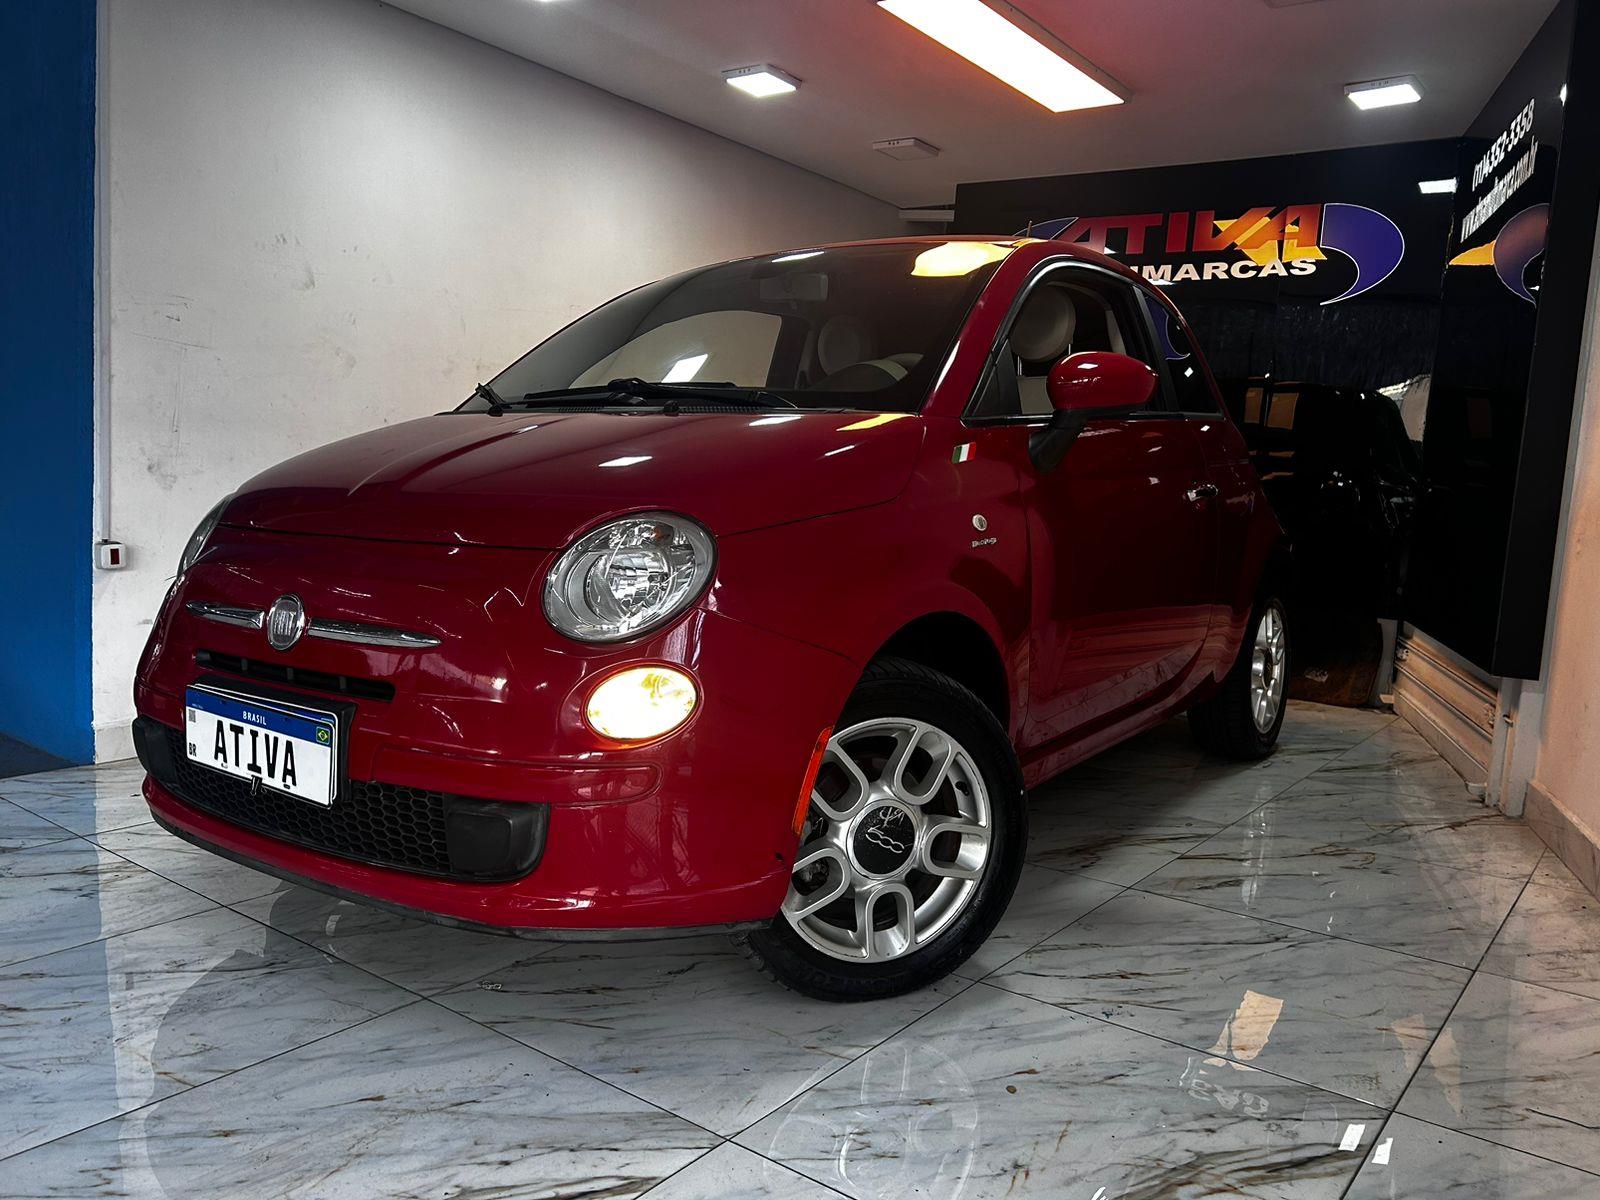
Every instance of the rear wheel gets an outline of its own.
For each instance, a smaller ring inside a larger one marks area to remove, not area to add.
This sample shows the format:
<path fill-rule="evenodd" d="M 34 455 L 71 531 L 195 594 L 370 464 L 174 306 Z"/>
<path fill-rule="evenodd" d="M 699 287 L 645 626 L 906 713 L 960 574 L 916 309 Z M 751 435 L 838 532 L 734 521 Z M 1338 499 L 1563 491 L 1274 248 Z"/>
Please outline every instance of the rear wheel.
<path fill-rule="evenodd" d="M 768 927 L 744 936 L 744 944 L 764 969 L 778 981 L 807 995 L 832 1000 L 864 1000 L 912 991 L 951 971 L 982 944 L 1008 905 L 1020 870 L 1027 833 L 1021 775 L 1007 736 L 989 710 L 967 689 L 945 675 L 904 660 L 884 659 L 870 666 L 848 702 L 824 755 L 782 910 Z"/>
<path fill-rule="evenodd" d="M 1244 760 L 1260 759 L 1271 752 L 1278 738 L 1284 716 L 1289 668 L 1288 628 L 1284 607 L 1276 597 L 1270 596 L 1258 603 L 1238 658 L 1219 692 L 1189 711 L 1191 735 L 1204 750 L 1227 757 Z"/>

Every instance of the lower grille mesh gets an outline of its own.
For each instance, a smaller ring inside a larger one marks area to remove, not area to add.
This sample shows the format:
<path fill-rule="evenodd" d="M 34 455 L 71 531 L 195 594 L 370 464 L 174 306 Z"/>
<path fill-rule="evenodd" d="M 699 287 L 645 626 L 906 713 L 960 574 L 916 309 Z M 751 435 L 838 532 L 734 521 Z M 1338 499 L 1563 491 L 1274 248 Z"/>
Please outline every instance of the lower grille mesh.
<path fill-rule="evenodd" d="M 252 796 L 250 784 L 187 761 L 184 734 L 179 729 L 166 728 L 175 777 L 170 782 L 171 789 L 182 801 L 231 823 L 324 852 L 380 866 L 449 877 L 458 874 L 451 869 L 447 847 L 445 794 L 385 783 L 345 780 L 333 807 L 325 808 L 266 790 Z"/>

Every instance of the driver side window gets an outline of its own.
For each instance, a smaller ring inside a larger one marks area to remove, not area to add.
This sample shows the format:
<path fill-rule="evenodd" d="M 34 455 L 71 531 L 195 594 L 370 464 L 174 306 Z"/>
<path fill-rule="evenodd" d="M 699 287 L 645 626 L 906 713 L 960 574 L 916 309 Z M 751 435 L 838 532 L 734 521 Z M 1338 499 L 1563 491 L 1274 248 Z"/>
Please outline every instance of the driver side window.
<path fill-rule="evenodd" d="M 1053 411 L 1045 386 L 1049 371 L 1059 360 L 1077 352 L 1098 351 L 1124 354 L 1156 366 L 1146 344 L 1145 329 L 1127 286 L 1090 271 L 1070 268 L 1049 273 L 1033 286 L 1015 317 L 997 359 L 996 370 L 976 415 L 1045 417 Z"/>

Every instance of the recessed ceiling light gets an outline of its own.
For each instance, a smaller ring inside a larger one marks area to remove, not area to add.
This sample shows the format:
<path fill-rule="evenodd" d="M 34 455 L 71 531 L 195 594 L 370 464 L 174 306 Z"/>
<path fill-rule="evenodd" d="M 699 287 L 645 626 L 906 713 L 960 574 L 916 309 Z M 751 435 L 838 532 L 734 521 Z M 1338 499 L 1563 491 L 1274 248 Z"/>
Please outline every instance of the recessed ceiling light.
<path fill-rule="evenodd" d="M 1423 194 L 1447 194 L 1455 192 L 1457 187 L 1457 180 L 1453 178 L 1444 179 L 1419 181 L 1418 185 L 1419 191 Z"/>
<path fill-rule="evenodd" d="M 877 0 L 880 7 L 1055 113 L 1123 103 L 1120 96 L 981 0 Z"/>
<path fill-rule="evenodd" d="M 764 98 L 794 92 L 801 83 L 799 79 L 769 64 L 757 64 L 723 71 L 722 75 L 727 83 L 755 97 Z"/>
<path fill-rule="evenodd" d="M 941 153 L 940 148 L 919 138 L 913 137 L 903 137 L 872 142 L 872 149 L 891 158 L 903 161 L 936 157 Z"/>
<path fill-rule="evenodd" d="M 1362 111 L 1419 102 L 1422 95 L 1421 83 L 1413 76 L 1401 76 L 1346 85 L 1344 94 Z"/>

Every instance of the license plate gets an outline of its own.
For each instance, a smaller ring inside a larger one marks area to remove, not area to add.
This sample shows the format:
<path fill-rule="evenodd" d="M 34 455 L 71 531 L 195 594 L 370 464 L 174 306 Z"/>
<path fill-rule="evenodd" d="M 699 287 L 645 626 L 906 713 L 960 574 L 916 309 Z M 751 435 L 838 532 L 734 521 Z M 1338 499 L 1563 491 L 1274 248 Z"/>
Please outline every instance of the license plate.
<path fill-rule="evenodd" d="M 197 686 L 188 688 L 185 693 L 187 758 L 197 764 L 324 807 L 332 806 L 335 794 L 339 722 L 334 714 L 285 703 L 265 701 L 255 697 Z"/>

